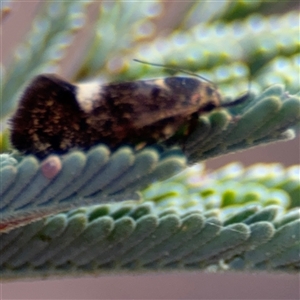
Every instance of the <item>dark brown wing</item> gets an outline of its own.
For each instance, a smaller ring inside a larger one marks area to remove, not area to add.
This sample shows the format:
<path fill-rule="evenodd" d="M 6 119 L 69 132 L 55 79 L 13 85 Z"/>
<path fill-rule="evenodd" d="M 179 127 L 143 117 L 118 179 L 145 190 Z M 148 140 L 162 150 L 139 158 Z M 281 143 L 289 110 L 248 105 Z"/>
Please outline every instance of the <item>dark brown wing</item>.
<path fill-rule="evenodd" d="M 10 121 L 11 129 L 11 142 L 17 149 L 25 153 L 33 153 L 39 155 L 43 155 L 49 152 L 68 148 L 75 138 L 76 133 L 79 129 L 77 125 L 82 116 L 75 96 L 75 86 L 61 79 L 55 75 L 47 74 L 37 76 L 26 89 L 21 97 L 18 108 Z M 66 131 L 67 127 L 70 134 L 66 140 Z"/>
<path fill-rule="evenodd" d="M 206 86 L 211 84 L 206 83 L 194 78 L 173 77 L 163 79 L 149 80 L 105 85 L 101 94 L 101 98 L 107 101 L 111 109 L 111 113 L 115 114 L 118 119 L 129 118 L 132 122 L 134 127 L 141 128 L 165 119 L 179 116 L 181 117 L 188 116 L 197 111 L 207 99 Z"/>
<path fill-rule="evenodd" d="M 63 153 L 74 147 L 88 148 L 97 143 L 104 143 L 111 147 L 115 147 L 122 144 L 151 143 L 170 137 L 184 122 L 188 122 L 191 116 L 213 101 L 219 101 L 219 95 L 210 83 L 202 82 L 196 78 L 171 77 L 163 79 L 116 83 L 112 83 L 104 85 L 96 84 L 88 84 L 74 85 L 54 75 L 38 75 L 28 87 L 21 98 L 18 109 L 11 120 L 11 141 L 16 148 L 25 153 L 33 153 L 41 157 L 51 152 Z"/>

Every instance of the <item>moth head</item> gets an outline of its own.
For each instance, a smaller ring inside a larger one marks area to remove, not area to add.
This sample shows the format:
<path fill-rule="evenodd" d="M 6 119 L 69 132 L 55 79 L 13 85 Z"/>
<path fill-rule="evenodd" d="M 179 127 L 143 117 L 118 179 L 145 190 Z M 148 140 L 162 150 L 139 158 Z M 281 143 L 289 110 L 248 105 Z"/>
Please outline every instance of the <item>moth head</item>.
<path fill-rule="evenodd" d="M 234 100 L 229 102 L 224 102 L 217 88 L 212 87 L 208 85 L 206 88 L 206 97 L 207 101 L 205 101 L 203 105 L 200 107 L 199 112 L 210 112 L 215 109 L 219 108 L 223 108 L 232 107 L 240 104 L 248 100 L 250 94 L 246 93 L 240 96 Z"/>
<path fill-rule="evenodd" d="M 199 94 L 200 98 L 199 107 L 198 113 L 202 113 L 209 112 L 217 108 L 222 106 L 222 99 L 221 95 L 218 90 L 214 85 L 210 83 L 205 83 L 203 81 L 199 87 Z"/>

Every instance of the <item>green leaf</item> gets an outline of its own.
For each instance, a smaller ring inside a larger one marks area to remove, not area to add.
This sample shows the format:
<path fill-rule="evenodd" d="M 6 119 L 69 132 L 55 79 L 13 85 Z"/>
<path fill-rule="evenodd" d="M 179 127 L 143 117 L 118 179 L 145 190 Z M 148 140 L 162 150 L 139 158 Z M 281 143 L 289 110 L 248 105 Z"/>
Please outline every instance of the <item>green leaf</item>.
<path fill-rule="evenodd" d="M 9 116 L 16 104 L 18 96 L 31 77 L 42 72 L 57 72 L 68 49 L 69 77 L 77 81 L 96 77 L 100 81 L 140 80 L 144 78 L 173 76 L 178 68 L 194 72 L 217 83 L 223 102 L 229 101 L 248 90 L 249 98 L 240 105 L 200 115 L 194 131 L 187 136 L 183 130 L 178 131 L 167 144 L 163 142 L 138 150 L 123 146 L 113 152 L 105 145 L 97 145 L 87 151 L 76 149 L 62 156 L 52 155 L 42 161 L 30 155 L 24 156 L 15 152 L 0 155 L 0 275 L 2 279 L 93 274 L 105 274 L 109 272 L 126 272 L 185 270 L 299 272 L 299 220 L 300 166 L 286 168 L 277 163 L 269 165 L 260 164 L 245 168 L 239 164 L 232 164 L 211 173 L 205 170 L 204 165 L 186 166 L 206 159 L 272 142 L 293 138 L 300 119 L 299 76 L 299 12 L 293 9 L 293 1 L 276 1 L 271 4 L 264 1 L 224 1 L 219 7 L 210 1 L 182 3 L 182 11 L 166 26 L 165 20 L 172 20 L 164 2 L 158 1 L 133 5 L 129 2 L 115 1 L 94 4 L 96 14 L 89 15 L 89 25 L 84 27 L 86 4 L 93 1 L 61 2 L 50 1 L 41 6 L 25 41 L 21 44 L 8 65 L 1 66 L 1 117 Z M 9 144 L 9 134 L 5 120 L 1 120 L 0 149 L 7 151 Z M 132 58 L 168 65 L 174 68 L 155 68 L 149 65 L 133 63 Z M 74 44 L 75 33 L 82 28 L 86 29 L 80 47 Z"/>
<path fill-rule="evenodd" d="M 1 82 L 2 87 L 1 100 L 1 110 L 0 117 L 2 118 L 8 115 L 15 106 L 16 102 L 21 90 L 25 87 L 24 83 L 36 75 L 43 72 L 52 72 L 58 69 L 58 64 L 65 54 L 66 50 L 72 43 L 74 34 L 84 25 L 85 17 L 84 13 L 86 7 L 90 1 L 74 2 L 61 2 L 49 1 L 43 5 L 43 8 L 33 22 L 32 28 L 26 39 L 18 48 Z"/>

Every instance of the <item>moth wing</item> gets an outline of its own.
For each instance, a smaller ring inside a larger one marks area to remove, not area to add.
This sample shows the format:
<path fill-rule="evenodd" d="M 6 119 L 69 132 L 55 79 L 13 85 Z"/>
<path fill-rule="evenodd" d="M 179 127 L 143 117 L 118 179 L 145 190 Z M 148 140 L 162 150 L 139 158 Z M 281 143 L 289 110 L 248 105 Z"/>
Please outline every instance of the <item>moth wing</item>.
<path fill-rule="evenodd" d="M 200 95 L 197 93 L 200 81 L 192 78 L 170 77 L 165 79 L 149 80 L 143 80 L 132 82 L 117 83 L 106 85 L 104 89 L 105 93 L 101 97 L 108 100 L 114 107 L 114 112 L 122 111 L 123 115 L 129 119 L 131 119 L 132 124 L 135 128 L 139 128 L 153 124 L 162 120 L 178 116 L 182 117 L 190 115 L 198 110 L 199 106 L 199 99 Z M 193 86 L 190 85 L 192 80 Z"/>

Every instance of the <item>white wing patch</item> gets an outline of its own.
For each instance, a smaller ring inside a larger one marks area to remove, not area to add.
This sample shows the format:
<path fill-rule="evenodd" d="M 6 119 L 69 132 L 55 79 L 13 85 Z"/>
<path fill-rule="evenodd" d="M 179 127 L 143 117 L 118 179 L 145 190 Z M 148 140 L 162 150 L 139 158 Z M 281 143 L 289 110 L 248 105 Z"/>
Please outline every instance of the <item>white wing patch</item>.
<path fill-rule="evenodd" d="M 89 113 L 93 110 L 94 106 L 94 102 L 99 100 L 101 91 L 102 88 L 100 84 L 96 82 L 90 82 L 92 83 L 87 83 L 77 84 L 77 95 L 76 95 L 78 103 L 80 107 L 84 112 Z"/>
<path fill-rule="evenodd" d="M 169 85 L 168 87 L 165 83 L 165 79 L 161 78 L 163 79 L 157 79 L 153 80 L 154 84 L 155 84 L 161 87 L 162 88 L 163 88 L 170 91 Z"/>

